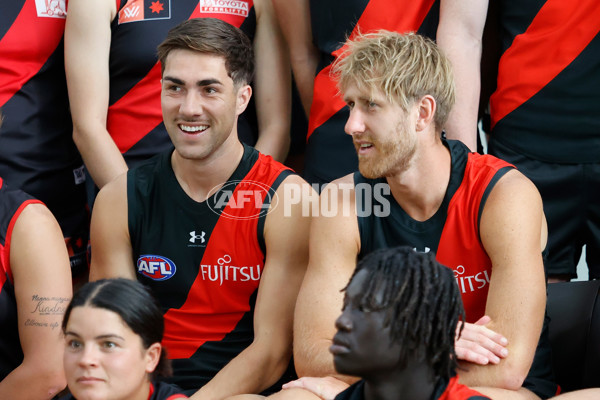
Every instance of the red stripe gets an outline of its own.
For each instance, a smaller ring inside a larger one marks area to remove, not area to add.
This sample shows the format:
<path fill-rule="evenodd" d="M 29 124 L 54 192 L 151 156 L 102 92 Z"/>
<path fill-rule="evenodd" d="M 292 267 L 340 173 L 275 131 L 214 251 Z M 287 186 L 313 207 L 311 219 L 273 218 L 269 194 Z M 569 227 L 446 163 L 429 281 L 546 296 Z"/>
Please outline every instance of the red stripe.
<path fill-rule="evenodd" d="M 200 270 L 188 293 L 185 304 L 177 309 L 170 309 L 164 314 L 165 322 L 164 344 L 171 359 L 181 359 L 190 358 L 206 341 L 220 341 L 228 333 L 234 329 L 246 312 L 250 311 L 249 299 L 258 286 L 259 281 L 222 283 L 203 280 L 201 266 Z M 242 208 L 230 207 L 236 198 L 236 193 L 243 184 L 238 184 L 228 204 L 220 215 L 238 216 L 235 218 L 220 217 L 211 234 L 200 264 L 214 266 L 226 254 L 231 255 L 231 265 L 261 265 L 261 274 L 264 267 L 264 255 L 258 244 L 257 233 L 258 218 L 248 218 L 248 212 L 256 211 L 251 206 Z M 265 162 L 266 156 L 261 154 L 259 159 L 244 178 L 245 182 L 259 182 L 270 187 L 282 170 L 272 162 Z"/>
<path fill-rule="evenodd" d="M 405 2 L 402 7 L 394 7 L 395 12 L 391 9 L 389 0 L 370 0 L 349 38 L 354 39 L 357 35 L 359 30 L 364 33 L 381 29 L 400 32 L 417 31 L 434 3 L 434 0 L 415 1 Z M 307 139 L 311 136 L 315 129 L 319 127 L 346 105 L 339 95 L 336 83 L 330 78 L 330 65 L 319 72 L 315 79 L 314 84 L 313 102 L 311 106 Z M 342 53 L 347 46 L 345 45 L 333 53 L 334 57 Z"/>
<path fill-rule="evenodd" d="M 2 57 L 0 64 L 0 107 L 4 105 L 10 98 L 22 88 L 25 83 L 35 76 L 55 50 L 60 42 L 64 32 L 65 18 L 38 17 L 34 0 L 27 0 L 11 27 L 0 42 L 0 53 Z"/>
<path fill-rule="evenodd" d="M 568 1 L 558 0 L 547 0 L 525 32 L 515 37 L 513 42 L 500 59 L 498 74 L 498 88 L 491 98 L 492 126 L 527 101 L 549 83 L 577 57 L 600 31 L 600 8 L 597 0 Z"/>
<path fill-rule="evenodd" d="M 7 229 L 5 241 L 5 250 L 4 254 L 6 258 L 5 259 L 5 267 L 8 278 L 12 283 L 13 280 L 12 271 L 10 267 L 10 247 L 12 236 L 12 232 L 19 216 L 20 216 L 25 207 L 31 204 L 43 204 L 41 201 L 33 199 L 26 201 L 22 203 L 12 217 Z"/>
<path fill-rule="evenodd" d="M 130 91 L 109 107 L 107 117 L 107 128 L 122 154 L 125 153 L 139 141 L 162 122 L 162 116 L 160 95 L 161 89 L 160 81 L 161 77 L 160 63 L 158 61 L 147 75 L 136 84 Z M 218 14 L 221 19 L 239 28 L 244 20 L 244 17 Z M 208 16 L 200 13 L 200 3 L 191 14 L 190 19 Z"/>

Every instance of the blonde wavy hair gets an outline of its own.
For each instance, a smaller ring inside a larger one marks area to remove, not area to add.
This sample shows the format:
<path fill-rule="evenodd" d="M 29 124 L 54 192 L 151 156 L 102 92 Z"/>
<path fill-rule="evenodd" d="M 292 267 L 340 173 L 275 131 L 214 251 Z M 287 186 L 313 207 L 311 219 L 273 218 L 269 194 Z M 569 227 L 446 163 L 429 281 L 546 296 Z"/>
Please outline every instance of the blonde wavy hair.
<path fill-rule="evenodd" d="M 429 94 L 435 99 L 436 107 L 434 122 L 437 129 L 442 129 L 447 121 L 449 113 L 455 101 L 455 86 L 450 62 L 442 53 L 433 41 L 415 33 L 400 33 L 383 30 L 370 33 L 360 34 L 353 40 L 346 42 L 346 48 L 334 63 L 332 70 L 333 77 L 337 80 L 340 92 L 354 83 L 361 90 L 366 89 L 372 93 L 383 91 L 388 101 L 398 105 L 405 111 L 416 101 Z"/>

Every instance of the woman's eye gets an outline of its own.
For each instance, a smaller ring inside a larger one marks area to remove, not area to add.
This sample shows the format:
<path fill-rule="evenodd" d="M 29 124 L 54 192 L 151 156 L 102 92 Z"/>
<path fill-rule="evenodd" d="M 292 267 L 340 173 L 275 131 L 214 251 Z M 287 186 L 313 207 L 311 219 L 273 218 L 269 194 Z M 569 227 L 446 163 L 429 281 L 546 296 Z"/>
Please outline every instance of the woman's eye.
<path fill-rule="evenodd" d="M 81 342 L 80 342 L 77 340 L 70 340 L 67 342 L 67 346 L 71 349 L 75 349 L 74 350 L 81 348 L 82 346 Z"/>

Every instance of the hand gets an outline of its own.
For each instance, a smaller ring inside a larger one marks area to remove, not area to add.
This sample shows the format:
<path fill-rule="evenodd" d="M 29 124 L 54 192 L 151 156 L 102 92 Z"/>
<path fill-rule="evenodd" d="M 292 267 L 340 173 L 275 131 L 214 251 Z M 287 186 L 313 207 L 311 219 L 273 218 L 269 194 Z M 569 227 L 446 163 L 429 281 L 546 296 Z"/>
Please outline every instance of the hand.
<path fill-rule="evenodd" d="M 300 388 L 307 390 L 318 396 L 324 400 L 333 400 L 338 394 L 349 386 L 347 383 L 330 376 L 326 377 L 303 377 L 287 383 L 282 386 L 283 389 Z"/>
<path fill-rule="evenodd" d="M 484 316 L 473 324 L 469 323 L 465 323 L 460 337 L 455 342 L 455 349 L 458 360 L 462 360 L 482 365 L 499 363 L 501 358 L 505 358 L 508 354 L 508 349 L 506 348 L 508 341 L 504 336 L 486 327 L 491 320 L 490 316 Z M 458 335 L 461 322 L 457 327 L 456 334 Z"/>

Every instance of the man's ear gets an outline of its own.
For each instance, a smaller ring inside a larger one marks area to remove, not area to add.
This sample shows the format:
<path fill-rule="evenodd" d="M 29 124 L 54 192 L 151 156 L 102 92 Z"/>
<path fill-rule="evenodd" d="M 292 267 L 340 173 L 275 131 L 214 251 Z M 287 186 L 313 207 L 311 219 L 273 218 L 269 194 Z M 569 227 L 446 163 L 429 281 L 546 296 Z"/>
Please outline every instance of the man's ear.
<path fill-rule="evenodd" d="M 426 95 L 416 102 L 417 107 L 418 115 L 417 113 L 416 128 L 417 132 L 425 130 L 427 127 L 433 123 L 436 109 L 436 102 L 434 98 L 430 95 Z"/>
<path fill-rule="evenodd" d="M 238 89 L 236 103 L 237 113 L 238 117 L 242 112 L 244 112 L 249 102 L 252 95 L 252 89 L 250 85 L 243 85 Z"/>

